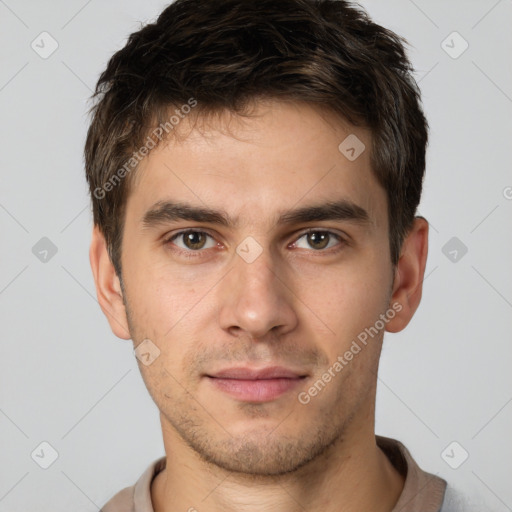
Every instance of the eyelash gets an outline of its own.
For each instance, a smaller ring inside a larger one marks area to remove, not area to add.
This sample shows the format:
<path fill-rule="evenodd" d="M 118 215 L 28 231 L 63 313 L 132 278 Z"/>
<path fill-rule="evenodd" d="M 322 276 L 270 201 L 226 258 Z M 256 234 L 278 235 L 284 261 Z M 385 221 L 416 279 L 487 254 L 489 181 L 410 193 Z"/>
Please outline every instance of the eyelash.
<path fill-rule="evenodd" d="M 335 254 L 342 250 L 343 246 L 347 245 L 347 240 L 340 235 L 332 231 L 323 229 L 313 228 L 307 230 L 299 235 L 293 243 L 295 243 L 305 236 L 311 233 L 319 233 L 326 234 L 337 239 L 340 243 L 333 248 L 316 250 L 312 249 L 310 251 L 320 254 L 325 254 L 330 255 Z M 185 230 L 180 231 L 165 239 L 165 245 L 171 245 L 174 240 L 183 235 L 191 233 L 198 233 L 207 235 L 213 239 L 214 237 L 206 231 L 197 229 L 190 228 Z M 202 255 L 207 249 L 192 250 L 186 250 L 179 248 L 173 248 L 172 250 L 188 258 L 201 257 Z"/>

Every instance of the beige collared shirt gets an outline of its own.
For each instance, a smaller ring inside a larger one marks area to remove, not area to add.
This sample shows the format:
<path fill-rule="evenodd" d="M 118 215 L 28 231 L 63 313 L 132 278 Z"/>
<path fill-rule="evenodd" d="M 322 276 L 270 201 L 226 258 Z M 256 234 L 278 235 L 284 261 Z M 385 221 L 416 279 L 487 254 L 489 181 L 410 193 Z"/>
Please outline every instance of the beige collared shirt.
<path fill-rule="evenodd" d="M 425 472 L 419 467 L 403 444 L 393 439 L 377 436 L 377 444 L 386 454 L 394 466 L 406 477 L 402 493 L 392 512 L 446 512 L 442 507 L 446 489 L 446 481 L 435 475 Z M 102 508 L 100 512 L 154 512 L 151 497 L 151 482 L 158 473 L 165 468 L 166 458 L 165 455 L 150 464 L 134 485 L 123 489 L 110 499 Z"/>

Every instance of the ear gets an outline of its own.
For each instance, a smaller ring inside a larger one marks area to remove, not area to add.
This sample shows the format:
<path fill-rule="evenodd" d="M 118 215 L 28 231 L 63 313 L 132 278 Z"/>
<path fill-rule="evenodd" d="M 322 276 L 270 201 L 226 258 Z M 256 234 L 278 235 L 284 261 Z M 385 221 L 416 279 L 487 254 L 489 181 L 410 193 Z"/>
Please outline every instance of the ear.
<path fill-rule="evenodd" d="M 109 256 L 105 239 L 98 226 L 94 226 L 90 248 L 89 255 L 90 262 L 94 278 L 98 301 L 102 310 L 106 317 L 114 334 L 121 339 L 130 339 L 131 337 L 129 332 L 125 306 L 119 279 Z"/>
<path fill-rule="evenodd" d="M 420 303 L 428 250 L 428 222 L 422 217 L 416 217 L 413 226 L 404 241 L 400 257 L 396 267 L 391 300 L 391 304 L 397 313 L 386 325 L 386 330 L 390 332 L 398 332 L 404 329 L 412 318 Z"/>

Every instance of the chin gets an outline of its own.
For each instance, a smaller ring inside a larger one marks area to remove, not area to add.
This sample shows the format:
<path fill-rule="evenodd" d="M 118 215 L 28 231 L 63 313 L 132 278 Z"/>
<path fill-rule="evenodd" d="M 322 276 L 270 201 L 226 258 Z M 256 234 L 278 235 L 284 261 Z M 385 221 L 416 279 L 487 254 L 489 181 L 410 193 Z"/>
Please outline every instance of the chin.
<path fill-rule="evenodd" d="M 292 474 L 303 468 L 326 453 L 340 438 L 340 434 L 323 430 L 309 431 L 308 435 L 297 436 L 297 438 L 277 434 L 275 426 L 272 430 L 247 432 L 238 436 L 216 441 L 209 436 L 204 436 L 196 431 L 186 442 L 200 457 L 203 461 L 227 471 L 253 477 L 273 477 Z"/>

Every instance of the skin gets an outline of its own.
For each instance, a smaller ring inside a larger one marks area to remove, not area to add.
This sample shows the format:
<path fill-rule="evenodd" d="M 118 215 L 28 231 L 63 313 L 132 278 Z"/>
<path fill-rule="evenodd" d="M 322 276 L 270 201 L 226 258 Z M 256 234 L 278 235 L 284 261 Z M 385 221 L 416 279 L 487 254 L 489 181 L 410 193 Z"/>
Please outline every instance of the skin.
<path fill-rule="evenodd" d="M 161 352 L 150 365 L 138 364 L 148 390 L 159 409 L 168 466 L 154 480 L 150 492 L 156 512 L 199 511 L 340 511 L 392 511 L 405 482 L 376 444 L 374 430 L 377 370 L 384 331 L 398 332 L 408 324 L 420 301 L 428 244 L 428 223 L 418 217 L 403 245 L 400 261 L 395 269 L 390 260 L 386 193 L 372 173 L 370 165 L 371 133 L 306 104 L 277 102 L 256 103 L 255 116 L 247 119 L 228 113 L 194 125 L 182 120 L 179 131 L 187 136 L 156 148 L 142 161 L 128 199 L 122 247 L 123 288 L 115 273 L 100 230 L 94 227 L 90 256 L 99 302 L 116 336 L 133 341 L 135 347 L 148 338 Z M 289 367 L 307 376 L 292 390 L 262 403 L 245 402 L 220 391 L 206 375 L 230 366 L 265 367 L 274 365 Z M 147 211 L 164 199 L 221 209 L 240 220 L 236 228 L 181 220 L 144 227 L 142 220 Z M 284 226 L 275 224 L 281 211 L 338 199 L 348 200 L 367 211 L 368 223 L 350 219 L 317 221 Z M 298 393 L 307 390 L 348 350 L 358 334 L 374 324 L 395 303 L 402 308 L 307 405 L 299 402 Z M 355 134 L 367 147 L 355 161 L 349 161 L 337 147 L 350 134 Z M 250 264 L 235 251 L 248 236 L 256 240 L 263 252 Z M 324 245 L 304 234 L 307 228 L 333 233 Z M 197 228 L 204 233 L 190 242 L 183 236 L 169 240 L 178 230 Z"/>

